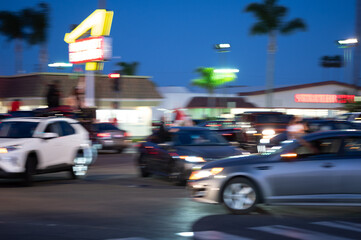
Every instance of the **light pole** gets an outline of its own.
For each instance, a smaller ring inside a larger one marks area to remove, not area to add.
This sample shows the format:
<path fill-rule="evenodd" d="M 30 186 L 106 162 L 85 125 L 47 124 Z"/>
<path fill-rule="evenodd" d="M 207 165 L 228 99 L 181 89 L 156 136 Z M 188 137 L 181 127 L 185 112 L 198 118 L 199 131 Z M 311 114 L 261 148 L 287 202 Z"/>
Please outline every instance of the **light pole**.
<path fill-rule="evenodd" d="M 338 40 L 337 43 L 339 47 L 344 49 L 344 58 L 343 56 L 344 62 L 344 80 L 345 82 L 349 82 L 349 79 L 351 79 L 350 83 L 353 84 L 351 76 L 352 70 L 352 47 L 356 46 L 358 43 L 358 42 L 357 38 L 348 38 L 350 39 Z"/>

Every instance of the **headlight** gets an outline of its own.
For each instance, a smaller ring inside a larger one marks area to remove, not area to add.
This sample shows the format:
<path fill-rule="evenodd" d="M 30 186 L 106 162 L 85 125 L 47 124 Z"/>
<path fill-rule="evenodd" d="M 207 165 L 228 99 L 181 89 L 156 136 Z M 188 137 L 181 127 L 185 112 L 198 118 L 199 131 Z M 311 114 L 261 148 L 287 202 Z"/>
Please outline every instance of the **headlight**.
<path fill-rule="evenodd" d="M 189 176 L 189 180 L 197 180 L 210 177 L 210 176 L 214 176 L 218 174 L 223 171 L 224 168 L 216 167 L 218 168 L 206 169 L 205 169 L 197 171 L 193 171 L 190 177 Z"/>
<path fill-rule="evenodd" d="M 275 131 L 272 129 L 266 129 L 262 131 L 262 134 L 265 135 L 275 135 Z"/>
<path fill-rule="evenodd" d="M 202 157 L 192 156 L 179 156 L 179 158 L 184 160 L 188 162 L 194 163 L 201 162 L 205 162 L 205 161 Z"/>
<path fill-rule="evenodd" d="M 21 148 L 21 145 L 12 145 L 14 146 L 1 147 L 0 149 L 0 153 L 6 153 L 17 150 Z"/>

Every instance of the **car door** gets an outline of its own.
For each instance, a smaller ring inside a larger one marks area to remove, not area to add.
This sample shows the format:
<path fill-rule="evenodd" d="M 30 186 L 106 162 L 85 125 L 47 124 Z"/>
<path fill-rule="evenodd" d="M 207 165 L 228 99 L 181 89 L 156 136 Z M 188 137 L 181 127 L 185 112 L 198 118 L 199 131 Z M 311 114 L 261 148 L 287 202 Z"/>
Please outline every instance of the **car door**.
<path fill-rule="evenodd" d="M 290 158 L 285 155 L 281 154 L 280 160 L 272 164 L 266 173 L 266 181 L 269 185 L 270 190 L 271 200 L 277 202 L 299 202 L 312 201 L 316 198 L 321 201 L 324 196 L 328 194 L 335 194 L 339 192 L 339 168 L 338 160 L 342 158 L 339 154 L 342 138 L 323 138 L 296 146 L 290 153 L 298 154 L 296 158 Z"/>
<path fill-rule="evenodd" d="M 358 195 L 355 200 L 361 201 L 361 140 L 361 136 L 350 136 L 345 138 L 342 150 L 342 158 L 339 162 L 340 168 L 340 186 L 341 184 L 340 192 L 341 194 L 354 195 Z M 350 196 L 345 196 L 346 198 L 350 198 Z"/>
<path fill-rule="evenodd" d="M 44 132 L 47 133 L 54 133 L 58 134 L 58 137 L 49 139 L 45 139 L 42 141 L 42 145 L 39 149 L 39 151 L 42 157 L 43 161 L 45 167 L 55 166 L 60 164 L 63 163 L 65 158 L 63 152 L 64 152 L 63 147 L 64 142 L 61 138 L 62 134 L 61 127 L 58 121 L 53 121 L 46 124 Z"/>
<path fill-rule="evenodd" d="M 76 133 L 75 129 L 69 123 L 65 121 L 59 121 L 59 123 L 61 130 L 61 135 L 60 139 L 61 139 L 63 159 L 63 163 L 72 164 L 76 153 L 79 148 L 81 144 L 81 139 L 80 135 Z"/>

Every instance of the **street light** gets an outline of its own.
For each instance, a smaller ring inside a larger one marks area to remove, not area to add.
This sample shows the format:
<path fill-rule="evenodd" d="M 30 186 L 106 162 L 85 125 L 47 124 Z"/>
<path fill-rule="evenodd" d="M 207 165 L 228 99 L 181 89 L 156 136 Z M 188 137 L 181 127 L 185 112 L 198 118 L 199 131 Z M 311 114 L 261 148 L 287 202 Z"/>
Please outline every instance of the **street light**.
<path fill-rule="evenodd" d="M 336 41 L 339 47 L 344 49 L 344 55 L 345 77 L 345 83 L 349 78 L 352 71 L 351 65 L 352 59 L 352 47 L 356 46 L 358 43 L 358 39 L 356 38 L 351 38 L 347 39 L 341 40 Z"/>
<path fill-rule="evenodd" d="M 48 64 L 48 67 L 53 67 L 60 68 L 71 67 L 74 65 L 71 63 L 60 62 L 56 62 L 54 63 Z"/>

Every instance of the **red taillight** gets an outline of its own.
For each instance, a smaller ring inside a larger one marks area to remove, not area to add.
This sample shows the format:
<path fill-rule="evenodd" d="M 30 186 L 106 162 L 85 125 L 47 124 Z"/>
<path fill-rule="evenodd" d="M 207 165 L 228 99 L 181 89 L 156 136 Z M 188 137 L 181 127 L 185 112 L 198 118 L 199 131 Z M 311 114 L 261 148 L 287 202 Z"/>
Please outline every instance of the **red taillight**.
<path fill-rule="evenodd" d="M 97 137 L 104 138 L 109 137 L 107 138 L 111 137 L 111 134 L 110 133 L 99 133 L 98 132 Z"/>
<path fill-rule="evenodd" d="M 125 132 L 123 133 L 124 137 L 130 137 L 130 134 L 127 132 Z"/>

